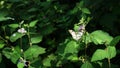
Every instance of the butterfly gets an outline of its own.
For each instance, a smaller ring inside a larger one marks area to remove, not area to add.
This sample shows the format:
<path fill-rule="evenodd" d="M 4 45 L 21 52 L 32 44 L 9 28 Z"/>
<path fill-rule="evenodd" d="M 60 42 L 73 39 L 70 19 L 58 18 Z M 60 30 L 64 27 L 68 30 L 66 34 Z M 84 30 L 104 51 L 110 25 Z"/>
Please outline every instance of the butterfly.
<path fill-rule="evenodd" d="M 83 25 L 81 25 L 78 30 L 79 31 L 69 30 L 68 30 L 70 34 L 71 34 L 73 39 L 77 41 L 80 39 L 81 39 L 82 35 L 84 34 L 85 26 Z"/>

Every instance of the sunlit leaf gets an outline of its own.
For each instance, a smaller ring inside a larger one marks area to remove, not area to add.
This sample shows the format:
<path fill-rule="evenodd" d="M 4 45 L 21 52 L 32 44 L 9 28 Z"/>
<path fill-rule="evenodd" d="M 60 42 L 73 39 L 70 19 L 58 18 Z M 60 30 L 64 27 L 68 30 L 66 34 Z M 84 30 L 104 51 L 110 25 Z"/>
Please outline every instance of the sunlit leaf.
<path fill-rule="evenodd" d="M 79 59 L 77 55 L 72 55 L 67 58 L 67 59 L 73 62 L 76 61 L 80 60 Z"/>
<path fill-rule="evenodd" d="M 11 56 L 10 53 L 12 53 L 12 52 L 11 48 L 4 48 L 2 52 L 3 52 L 4 56 L 6 56 L 9 60 Z"/>
<path fill-rule="evenodd" d="M 102 31 L 102 30 L 99 30 L 95 31 L 90 34 L 91 35 L 92 43 L 93 41 L 96 45 L 99 44 L 104 44 L 109 45 L 113 38 L 113 37 L 108 34 L 108 33 Z"/>
<path fill-rule="evenodd" d="M 75 24 L 74 26 L 74 30 L 77 31 L 79 30 L 80 26 L 80 25 Z"/>
<path fill-rule="evenodd" d="M 82 8 L 82 12 L 87 14 L 91 14 L 92 13 L 88 10 L 90 9 L 84 8 Z"/>
<path fill-rule="evenodd" d="M 0 49 L 4 47 L 5 44 L 4 43 L 0 43 Z"/>
<path fill-rule="evenodd" d="M 47 58 L 43 60 L 43 65 L 47 67 L 50 67 L 51 65 L 51 60 L 48 58 Z"/>
<path fill-rule="evenodd" d="M 20 26 L 17 24 L 11 24 L 7 26 L 10 26 L 8 27 L 14 28 L 18 28 Z"/>
<path fill-rule="evenodd" d="M 4 56 L 9 59 L 14 63 L 16 63 L 20 57 L 20 53 L 19 53 L 14 49 L 12 50 L 11 48 L 5 47 L 7 48 L 4 48 L 2 52 L 3 52 Z"/>
<path fill-rule="evenodd" d="M 17 68 L 24 68 L 24 63 L 19 62 L 17 65 Z"/>
<path fill-rule="evenodd" d="M 51 67 L 52 63 L 50 62 L 55 59 L 55 56 L 53 55 L 49 55 L 48 57 L 43 60 L 43 65 L 46 67 Z"/>
<path fill-rule="evenodd" d="M 27 59 L 31 59 L 36 58 L 41 54 L 45 53 L 45 48 L 40 47 L 36 45 L 32 45 L 34 46 L 29 47 L 24 53 L 25 58 Z"/>
<path fill-rule="evenodd" d="M 11 18 L 5 17 L 0 17 L 0 21 L 5 21 L 10 19 Z"/>
<path fill-rule="evenodd" d="M 42 36 L 40 35 L 35 36 L 31 37 L 31 41 L 34 45 L 34 43 L 38 43 L 42 41 Z"/>
<path fill-rule="evenodd" d="M 92 62 L 95 61 L 105 59 L 107 54 L 105 50 L 99 49 L 97 49 L 94 53 L 91 60 Z"/>
<path fill-rule="evenodd" d="M 64 53 L 73 53 L 73 54 L 78 52 L 78 45 L 75 41 L 71 41 L 68 43 L 67 44 L 65 48 Z"/>
<path fill-rule="evenodd" d="M 111 59 L 112 58 L 116 56 L 116 48 L 113 46 L 108 46 L 106 49 L 107 54 L 107 58 Z"/>
<path fill-rule="evenodd" d="M 33 27 L 37 24 L 38 20 L 33 20 L 35 21 L 31 21 L 29 25 L 31 27 Z"/>
<path fill-rule="evenodd" d="M 15 33 L 13 33 L 10 37 L 10 41 L 13 42 L 14 42 L 26 34 L 19 33 L 17 32 Z"/>

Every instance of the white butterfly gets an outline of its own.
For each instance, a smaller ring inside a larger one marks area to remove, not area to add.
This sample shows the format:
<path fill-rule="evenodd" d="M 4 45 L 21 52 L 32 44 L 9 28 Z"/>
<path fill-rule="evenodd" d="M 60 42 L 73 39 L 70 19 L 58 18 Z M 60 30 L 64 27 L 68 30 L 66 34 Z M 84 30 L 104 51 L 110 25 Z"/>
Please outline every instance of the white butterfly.
<path fill-rule="evenodd" d="M 73 39 L 77 41 L 80 39 L 81 39 L 82 36 L 84 32 L 85 28 L 84 24 L 83 26 L 82 24 L 79 29 L 80 30 L 76 32 L 72 30 L 68 30 L 70 34 L 71 34 Z"/>
<path fill-rule="evenodd" d="M 76 32 L 72 30 L 68 30 L 72 36 L 73 39 L 78 41 L 82 36 L 83 34 L 83 32 Z"/>

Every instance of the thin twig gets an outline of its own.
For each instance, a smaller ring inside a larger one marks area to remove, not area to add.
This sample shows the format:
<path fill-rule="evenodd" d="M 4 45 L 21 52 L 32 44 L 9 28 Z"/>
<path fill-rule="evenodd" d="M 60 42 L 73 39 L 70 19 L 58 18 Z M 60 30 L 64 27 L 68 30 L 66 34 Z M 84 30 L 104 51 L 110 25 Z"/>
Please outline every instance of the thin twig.
<path fill-rule="evenodd" d="M 29 45 L 32 46 L 31 37 L 30 36 L 29 25 L 28 26 L 28 32 L 27 33 L 29 41 Z"/>
<path fill-rule="evenodd" d="M 111 66 L 110 59 L 108 57 L 108 62 L 109 68 L 111 68 Z"/>

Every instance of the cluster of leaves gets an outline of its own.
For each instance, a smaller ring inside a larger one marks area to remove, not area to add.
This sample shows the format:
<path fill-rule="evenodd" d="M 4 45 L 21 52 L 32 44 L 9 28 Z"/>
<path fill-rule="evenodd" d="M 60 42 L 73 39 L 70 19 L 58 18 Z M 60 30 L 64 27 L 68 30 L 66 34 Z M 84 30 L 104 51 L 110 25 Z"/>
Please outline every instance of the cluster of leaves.
<path fill-rule="evenodd" d="M 83 0 L 69 0 L 71 1 L 65 0 L 13 0 L 1 0 L 0 3 L 0 57 L 0 67 L 4 68 L 11 67 L 22 68 L 26 67 L 31 68 L 48 68 L 46 67 L 54 68 L 58 67 L 67 68 L 73 68 L 77 67 L 82 68 L 115 68 L 119 67 L 119 62 L 120 60 L 118 60 L 117 55 L 119 58 L 120 51 L 118 47 L 120 39 L 119 25 L 120 20 L 118 18 L 120 14 L 120 9 L 117 9 L 120 7 L 119 0 L 115 0 L 115 2 L 111 1 L 107 1 L 100 0 L 92 2 L 93 1 Z M 81 36 L 79 40 L 74 40 L 76 39 L 71 37 L 74 37 L 80 31 L 79 29 L 81 24 L 85 26 L 86 29 L 82 30 L 84 31 Z M 74 32 L 74 36 L 69 35 L 71 34 L 67 31 L 72 28 Z"/>

